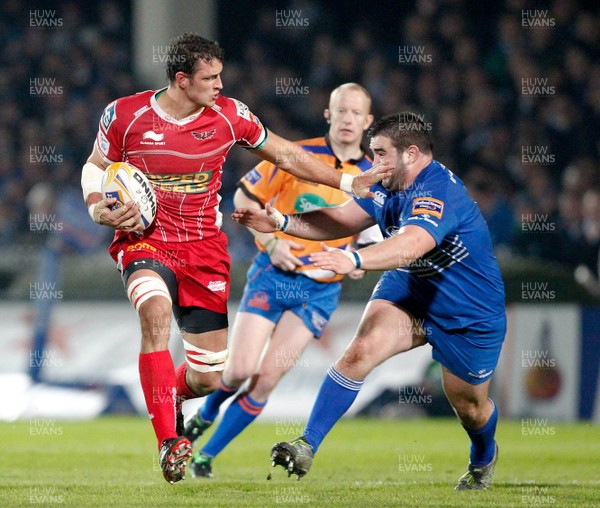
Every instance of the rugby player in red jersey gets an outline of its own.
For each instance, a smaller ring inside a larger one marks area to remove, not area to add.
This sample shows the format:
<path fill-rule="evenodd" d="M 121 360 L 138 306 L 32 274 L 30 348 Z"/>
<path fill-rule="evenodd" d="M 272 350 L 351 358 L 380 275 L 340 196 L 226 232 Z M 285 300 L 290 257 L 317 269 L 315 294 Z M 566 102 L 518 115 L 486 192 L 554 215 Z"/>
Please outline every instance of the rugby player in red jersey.
<path fill-rule="evenodd" d="M 227 300 L 229 292 L 229 259 L 226 235 L 221 231 L 222 215 L 219 210 L 221 177 L 228 151 L 236 144 L 253 151 L 260 157 L 301 178 L 367 196 L 371 185 L 387 176 L 385 165 L 355 177 L 335 170 L 302 150 L 299 146 L 268 131 L 243 102 L 220 95 L 224 53 L 217 43 L 193 34 L 183 34 L 171 43 L 167 60 L 168 87 L 114 100 L 104 109 L 93 150 L 82 170 L 82 184 L 85 201 L 93 221 L 117 230 L 109 250 L 122 275 L 128 296 L 139 315 L 142 339 L 139 360 L 140 379 L 149 415 L 158 440 L 160 465 L 165 479 L 171 483 L 184 479 L 186 463 L 191 454 L 190 441 L 182 436 L 183 424 L 180 407 L 183 400 L 209 394 L 217 388 L 227 355 Z M 143 171 L 154 186 L 158 205 L 154 222 L 145 231 L 137 223 L 140 216 L 139 208 L 132 202 L 112 211 L 113 199 L 102 199 L 101 180 L 104 171 L 112 162 L 125 161 Z M 182 334 L 186 361 L 175 369 L 168 347 L 172 312 Z"/>

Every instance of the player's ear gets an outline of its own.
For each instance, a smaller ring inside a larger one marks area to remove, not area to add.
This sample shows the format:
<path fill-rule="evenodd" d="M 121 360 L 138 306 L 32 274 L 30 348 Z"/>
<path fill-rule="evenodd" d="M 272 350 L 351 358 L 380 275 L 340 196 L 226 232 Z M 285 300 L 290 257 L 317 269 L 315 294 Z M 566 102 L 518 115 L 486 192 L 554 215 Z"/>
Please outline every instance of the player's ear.
<path fill-rule="evenodd" d="M 418 157 L 420 151 L 417 145 L 410 145 L 407 149 L 407 153 L 409 157 L 409 159 L 411 163 L 415 161 Z"/>
<path fill-rule="evenodd" d="M 365 126 L 363 130 L 367 130 L 371 125 L 373 123 L 374 117 L 372 114 L 368 114 L 365 120 Z"/>
<path fill-rule="evenodd" d="M 326 120 L 326 121 L 329 125 L 331 123 L 330 118 L 330 113 L 329 109 L 325 109 L 323 115 Z"/>
<path fill-rule="evenodd" d="M 189 75 L 182 71 L 178 71 L 175 75 L 175 83 L 180 87 L 185 89 L 187 87 L 189 80 Z"/>

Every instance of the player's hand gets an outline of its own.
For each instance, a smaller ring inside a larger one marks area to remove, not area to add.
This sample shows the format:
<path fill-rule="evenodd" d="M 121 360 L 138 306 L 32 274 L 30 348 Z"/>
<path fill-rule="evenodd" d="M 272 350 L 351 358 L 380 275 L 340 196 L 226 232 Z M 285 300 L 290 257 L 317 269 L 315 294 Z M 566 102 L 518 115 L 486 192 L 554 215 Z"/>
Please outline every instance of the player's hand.
<path fill-rule="evenodd" d="M 329 247 L 325 244 L 321 242 L 322 251 L 313 253 L 310 255 L 309 260 L 316 266 L 325 270 L 329 270 L 339 274 L 348 274 L 357 269 L 356 266 L 349 256 L 349 252 L 341 249 Z"/>
<path fill-rule="evenodd" d="M 264 233 L 270 233 L 277 230 L 277 223 L 271 216 L 273 208 L 267 203 L 266 205 L 266 209 L 248 208 L 237 208 L 231 215 L 232 219 L 242 225 Z"/>
<path fill-rule="evenodd" d="M 373 166 L 367 171 L 355 176 L 352 182 L 352 191 L 354 195 L 363 198 L 373 198 L 375 197 L 374 193 L 369 190 L 376 183 L 391 176 L 391 168 L 388 161 L 383 161 Z"/>
<path fill-rule="evenodd" d="M 298 266 L 302 266 L 303 262 L 290 251 L 294 249 L 297 250 L 304 248 L 301 244 L 289 240 L 277 238 L 275 241 L 275 245 L 269 253 L 270 258 L 273 265 L 283 270 L 290 271 L 294 271 Z"/>
<path fill-rule="evenodd" d="M 110 208 L 117 202 L 117 198 L 107 198 L 98 202 L 94 210 L 94 221 L 99 224 L 114 228 L 118 230 L 130 232 L 139 232 L 143 231 L 143 227 L 140 223 L 141 213 L 138 205 L 131 201 L 120 207 L 113 210 Z"/>

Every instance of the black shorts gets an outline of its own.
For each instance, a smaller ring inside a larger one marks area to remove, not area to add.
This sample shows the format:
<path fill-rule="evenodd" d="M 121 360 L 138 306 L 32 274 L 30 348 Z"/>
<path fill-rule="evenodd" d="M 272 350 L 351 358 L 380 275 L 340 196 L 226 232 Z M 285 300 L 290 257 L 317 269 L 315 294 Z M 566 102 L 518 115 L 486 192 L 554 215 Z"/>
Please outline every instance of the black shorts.
<path fill-rule="evenodd" d="M 174 316 L 180 331 L 194 334 L 223 329 L 228 328 L 228 318 L 227 313 L 220 313 L 207 309 L 199 307 L 185 307 L 178 305 L 178 300 L 177 279 L 173 271 L 166 266 L 155 259 L 149 258 L 142 258 L 148 262 L 144 264 L 129 263 L 122 272 L 122 277 L 125 287 L 130 276 L 139 269 L 149 269 L 157 273 L 163 279 L 167 286 L 173 303 L 172 307 Z"/>

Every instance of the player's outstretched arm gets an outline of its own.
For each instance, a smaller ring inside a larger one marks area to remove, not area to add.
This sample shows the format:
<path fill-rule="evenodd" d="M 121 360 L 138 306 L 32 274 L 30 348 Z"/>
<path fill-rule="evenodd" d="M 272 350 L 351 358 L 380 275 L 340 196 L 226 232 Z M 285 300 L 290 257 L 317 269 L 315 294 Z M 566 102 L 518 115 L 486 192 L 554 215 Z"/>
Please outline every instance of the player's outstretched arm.
<path fill-rule="evenodd" d="M 298 266 L 302 266 L 303 263 L 292 251 L 302 249 L 303 246 L 289 239 L 284 239 L 270 232 L 260 232 L 251 228 L 247 228 L 263 247 L 268 254 L 272 264 L 280 269 L 290 271 L 294 271 Z M 262 206 L 255 200 L 247 196 L 241 189 L 237 189 L 234 198 L 234 205 L 238 208 L 243 208 L 261 210 Z"/>
<path fill-rule="evenodd" d="M 268 213 L 266 209 L 258 209 L 253 207 L 249 208 L 241 207 L 240 208 L 236 208 L 232 214 L 232 219 L 240 224 L 260 233 L 272 233 L 278 230 L 277 223 L 275 219 Z M 268 204 L 270 210 L 273 210 Z"/>
<path fill-rule="evenodd" d="M 243 225 L 264 233 L 281 230 L 292 236 L 315 240 L 329 240 L 351 236 L 375 224 L 375 220 L 353 201 L 349 201 L 342 205 L 299 214 L 284 215 L 267 203 L 264 211 L 253 208 L 240 208 L 235 210 L 232 215 L 233 220 Z"/>
<path fill-rule="evenodd" d="M 269 137 L 261 149 L 255 152 L 262 158 L 276 165 L 283 170 L 299 178 L 341 189 L 360 197 L 374 197 L 373 193 L 369 190 L 371 186 L 389 176 L 390 168 L 383 163 L 373 166 L 370 170 L 354 176 L 338 171 L 325 164 L 297 145 L 271 132 Z"/>
<path fill-rule="evenodd" d="M 436 242 L 433 236 L 423 228 L 412 225 L 402 227 L 397 234 L 378 243 L 351 253 L 340 249 L 330 248 L 323 244 L 323 251 L 311 254 L 309 260 L 320 268 L 333 271 L 340 274 L 347 274 L 357 268 L 368 270 L 388 270 L 406 266 L 420 258 L 436 246 Z"/>
<path fill-rule="evenodd" d="M 81 181 L 84 197 L 90 216 L 96 223 L 117 229 L 130 232 L 139 231 L 143 231 L 143 226 L 137 224 L 141 214 L 138 206 L 132 201 L 117 209 L 111 211 L 111 207 L 117 200 L 114 198 L 102 199 L 101 186 L 102 175 L 108 165 L 94 147 L 92 152 L 82 170 L 82 177 Z"/>

